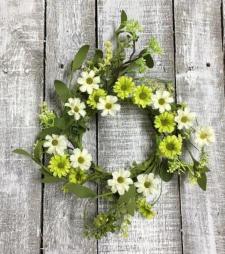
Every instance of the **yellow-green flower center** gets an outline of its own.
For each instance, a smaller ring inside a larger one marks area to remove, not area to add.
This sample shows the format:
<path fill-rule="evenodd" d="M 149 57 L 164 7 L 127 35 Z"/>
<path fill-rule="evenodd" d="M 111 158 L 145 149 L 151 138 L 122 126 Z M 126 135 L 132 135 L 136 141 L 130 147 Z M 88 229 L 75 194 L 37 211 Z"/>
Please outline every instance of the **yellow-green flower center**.
<path fill-rule="evenodd" d="M 65 165 L 64 164 L 63 162 L 59 162 L 57 166 L 59 167 L 57 168 L 63 169 Z"/>
<path fill-rule="evenodd" d="M 117 178 L 117 182 L 119 183 L 123 183 L 124 181 L 124 177 L 121 177 L 121 176 Z"/>
<path fill-rule="evenodd" d="M 74 112 L 78 113 L 79 111 L 79 107 L 75 106 L 73 110 L 74 110 Z"/>
<path fill-rule="evenodd" d="M 167 150 L 172 151 L 176 148 L 175 147 L 174 143 L 170 142 L 171 143 L 167 143 L 166 146 Z"/>
<path fill-rule="evenodd" d="M 161 98 L 158 100 L 159 105 L 160 104 L 161 105 L 165 104 L 165 99 Z"/>
<path fill-rule="evenodd" d="M 89 77 L 89 78 L 86 79 L 86 83 L 90 85 L 91 84 L 93 83 L 93 79 Z"/>
<path fill-rule="evenodd" d="M 151 182 L 147 181 L 144 183 L 144 187 L 147 188 L 149 188 L 151 186 Z"/>
<path fill-rule="evenodd" d="M 169 124 L 169 120 L 167 119 L 161 119 L 161 122 L 162 126 L 167 126 Z"/>
<path fill-rule="evenodd" d="M 122 91 L 126 91 L 128 89 L 128 85 L 125 83 L 121 85 L 121 89 Z"/>
<path fill-rule="evenodd" d="M 52 145 L 55 146 L 59 145 L 58 144 L 58 141 L 55 139 L 52 140 Z"/>
<path fill-rule="evenodd" d="M 208 135 L 206 135 L 208 134 L 204 132 L 200 134 L 200 138 L 202 139 L 206 139 Z"/>
<path fill-rule="evenodd" d="M 112 108 L 112 103 L 106 103 L 105 108 L 109 110 Z"/>
<path fill-rule="evenodd" d="M 188 121 L 188 117 L 187 116 L 183 116 L 181 119 L 181 122 L 186 123 Z"/>
<path fill-rule="evenodd" d="M 78 156 L 78 161 L 80 164 L 84 163 L 85 160 L 84 159 L 81 155 L 79 158 Z"/>
<path fill-rule="evenodd" d="M 147 94 L 145 92 L 141 92 L 139 96 L 139 98 L 143 100 L 147 98 Z"/>

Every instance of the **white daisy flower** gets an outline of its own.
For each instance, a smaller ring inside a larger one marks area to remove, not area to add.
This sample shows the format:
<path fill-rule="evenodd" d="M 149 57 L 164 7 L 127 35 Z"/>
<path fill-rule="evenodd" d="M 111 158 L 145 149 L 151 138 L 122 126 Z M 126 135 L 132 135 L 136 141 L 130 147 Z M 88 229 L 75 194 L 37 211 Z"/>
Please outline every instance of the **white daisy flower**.
<path fill-rule="evenodd" d="M 159 109 L 159 112 L 162 113 L 166 111 L 170 111 L 171 110 L 171 106 L 170 104 L 175 101 L 174 100 L 170 93 L 167 91 L 157 90 L 155 94 L 153 94 L 152 99 L 153 108 L 158 109 Z"/>
<path fill-rule="evenodd" d="M 199 146 L 209 145 L 209 144 L 214 142 L 215 140 L 215 135 L 214 130 L 210 127 L 201 127 L 196 130 L 196 141 Z"/>
<path fill-rule="evenodd" d="M 74 149 L 73 153 L 70 157 L 71 165 L 75 168 L 80 168 L 82 170 L 88 170 L 90 168 L 92 160 L 92 156 L 88 152 L 86 149 L 80 150 L 79 148 L 75 148 L 77 149 Z"/>
<path fill-rule="evenodd" d="M 119 170 L 114 172 L 113 171 L 112 176 L 113 178 L 107 181 L 108 185 L 111 187 L 111 191 L 114 193 L 118 192 L 120 196 L 121 195 L 124 195 L 125 192 L 129 190 L 129 185 L 133 184 L 133 182 L 131 178 L 130 177 L 130 171 L 122 169 Z"/>
<path fill-rule="evenodd" d="M 86 111 L 84 110 L 86 107 L 84 102 L 80 102 L 82 101 L 78 98 L 69 98 L 67 103 L 65 103 L 65 106 L 70 108 L 70 111 L 69 109 L 68 113 L 70 116 L 74 116 L 75 120 L 78 120 L 82 117 L 80 116 L 84 117 L 86 115 Z"/>
<path fill-rule="evenodd" d="M 119 99 L 115 96 L 111 96 L 109 95 L 104 98 L 99 98 L 99 103 L 97 105 L 97 109 L 102 111 L 101 115 L 104 116 L 110 115 L 114 117 L 117 111 L 120 111 L 120 105 L 116 103 L 118 100 Z"/>
<path fill-rule="evenodd" d="M 176 121 L 178 125 L 178 129 L 188 129 L 193 126 L 193 122 L 196 116 L 195 113 L 191 113 L 189 108 L 187 107 L 186 106 L 184 110 L 179 109 L 177 112 L 177 116 L 175 117 L 175 121 Z"/>
<path fill-rule="evenodd" d="M 51 135 L 47 135 L 45 138 L 46 141 L 44 142 L 43 147 L 48 148 L 47 151 L 48 154 L 52 154 L 57 155 L 55 154 L 62 155 L 64 154 L 64 151 L 67 147 L 68 142 L 67 138 L 63 135 L 57 135 L 53 134 Z"/>
<path fill-rule="evenodd" d="M 141 174 L 137 176 L 137 182 L 135 182 L 135 185 L 137 189 L 138 194 L 139 193 L 143 193 L 144 196 L 147 197 L 156 193 L 157 191 L 158 193 L 159 184 L 160 182 L 158 178 L 155 178 L 153 173 L 149 173 L 151 174 Z"/>
<path fill-rule="evenodd" d="M 80 89 L 81 92 L 88 92 L 86 93 L 90 94 L 92 93 L 94 89 L 98 89 L 99 88 L 100 78 L 99 76 L 95 76 L 95 72 L 92 70 L 89 72 L 87 72 L 85 71 L 81 73 L 81 77 L 78 78 L 77 83 L 81 85 L 79 89 Z"/>

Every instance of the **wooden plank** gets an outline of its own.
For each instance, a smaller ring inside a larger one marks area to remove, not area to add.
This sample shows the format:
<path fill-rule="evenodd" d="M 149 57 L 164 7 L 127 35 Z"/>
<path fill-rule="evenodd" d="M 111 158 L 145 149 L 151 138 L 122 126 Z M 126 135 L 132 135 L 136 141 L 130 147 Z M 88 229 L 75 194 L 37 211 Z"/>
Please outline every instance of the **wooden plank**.
<path fill-rule="evenodd" d="M 196 112 L 199 118 L 200 123 L 204 125 L 211 125 L 215 129 L 217 142 L 209 148 L 210 158 L 210 168 L 207 192 L 203 192 L 197 187 L 192 187 L 186 182 L 181 185 L 183 237 L 184 254 L 220 254 L 225 253 L 225 208 L 224 204 L 225 196 L 225 156 L 224 152 L 225 148 L 224 102 L 223 62 L 221 20 L 221 1 L 217 0 L 201 1 L 181 1 L 175 0 L 175 15 L 176 47 L 177 90 L 178 100 L 186 100 L 189 104 L 192 110 Z"/>
<path fill-rule="evenodd" d="M 98 0 L 98 24 L 99 42 L 101 45 L 104 40 L 111 39 L 112 34 L 119 22 L 120 14 L 120 10 L 124 9 L 130 18 L 139 20 L 144 26 L 144 31 L 141 35 L 141 41 L 138 46 L 139 48 L 147 43 L 150 36 L 153 35 L 157 37 L 166 53 L 161 57 L 156 59 L 156 67 L 149 75 L 173 80 L 174 68 L 173 31 L 172 8 L 172 1 L 160 0 L 151 1 L 119 0 L 115 1 L 105 0 Z M 149 222 L 139 217 L 135 217 L 130 231 L 130 235 L 126 240 L 112 235 L 98 242 L 98 253 L 149 253 L 153 254 L 166 253 L 181 253 L 180 221 L 179 200 L 177 178 L 169 184 L 164 184 L 162 197 L 160 202 L 156 208 L 158 215 L 154 220 Z M 127 165 L 134 160 L 140 161 L 146 157 L 151 146 L 151 133 L 147 116 L 142 111 L 130 106 L 123 106 L 121 113 L 117 116 L 113 118 L 100 118 L 98 131 L 99 149 L 98 154 L 99 160 L 99 164 L 105 166 L 110 170 L 114 170 Z"/>
<path fill-rule="evenodd" d="M 51 102 L 51 105 L 55 105 L 54 100 L 55 97 L 53 85 L 55 79 L 65 79 L 64 74 L 68 64 L 72 59 L 74 54 L 82 45 L 87 43 L 95 47 L 95 3 L 91 0 L 86 1 L 76 0 L 69 0 L 65 1 L 57 0 L 47 0 L 47 21 L 46 25 L 47 29 L 46 54 L 46 93 L 47 101 Z M 44 224 L 43 247 L 45 253 L 64 254 L 78 253 L 91 254 L 96 253 L 96 241 L 89 241 L 83 237 L 83 211 L 86 201 L 77 200 L 74 196 L 63 194 L 58 185 L 52 185 L 50 186 L 45 186 L 44 197 Z M 89 132 L 86 137 L 86 147 L 92 154 L 95 159 L 96 151 L 96 135 L 95 124 L 93 123 Z M 95 204 L 91 204 L 90 209 L 95 212 Z"/>
<path fill-rule="evenodd" d="M 19 147 L 23 147 L 30 151 L 38 128 L 37 116 L 38 106 L 41 100 L 42 94 L 43 50 L 43 13 L 44 15 L 43 1 L 30 0 L 21 2 L 17 0 L 13 1 L 2 0 L 0 4 L 0 94 L 0 169 L 0 248 L 0 252 L 6 254 L 16 253 L 31 254 L 38 254 L 40 245 L 40 221 L 41 199 L 41 186 L 36 179 L 40 177 L 36 166 L 27 159 L 12 153 L 12 150 Z"/>

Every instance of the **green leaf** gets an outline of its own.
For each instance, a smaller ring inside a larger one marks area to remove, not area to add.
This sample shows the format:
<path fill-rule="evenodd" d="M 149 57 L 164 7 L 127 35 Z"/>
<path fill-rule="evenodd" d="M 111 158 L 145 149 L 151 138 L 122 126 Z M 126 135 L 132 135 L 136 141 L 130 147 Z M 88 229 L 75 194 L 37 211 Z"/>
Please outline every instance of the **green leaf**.
<path fill-rule="evenodd" d="M 135 197 L 136 193 L 136 190 L 134 185 L 132 185 L 128 188 L 130 189 L 126 192 L 125 193 L 125 194 L 120 196 L 119 201 L 121 203 L 128 203 L 131 198 Z"/>
<path fill-rule="evenodd" d="M 154 62 L 152 56 L 149 54 L 145 55 L 142 57 L 145 59 L 147 67 L 149 68 L 153 68 L 154 66 Z"/>
<path fill-rule="evenodd" d="M 41 173 L 42 174 L 47 177 L 52 176 L 50 172 L 49 173 L 48 169 L 43 166 L 44 167 L 39 168 L 39 170 Z"/>
<path fill-rule="evenodd" d="M 93 60 L 94 64 L 98 64 L 97 63 L 100 61 L 98 60 L 103 58 L 103 51 L 99 49 L 96 49 L 95 52 L 95 56 L 94 54 Z"/>
<path fill-rule="evenodd" d="M 171 180 L 173 176 L 174 175 L 168 172 L 167 171 L 167 167 L 160 167 L 159 174 L 160 178 L 164 181 L 167 182 Z"/>
<path fill-rule="evenodd" d="M 69 88 L 68 88 L 66 84 L 61 81 L 57 80 L 56 79 L 54 83 L 56 92 L 59 97 L 61 101 L 65 103 L 70 97 L 73 97 L 71 92 Z"/>
<path fill-rule="evenodd" d="M 58 128 L 54 127 L 50 127 L 50 128 L 43 129 L 38 135 L 38 138 L 42 139 L 46 137 L 46 135 L 59 134 L 61 133 L 61 130 Z"/>
<path fill-rule="evenodd" d="M 43 150 L 42 147 L 44 142 L 42 140 L 38 140 L 35 146 L 34 151 L 34 158 L 39 161 L 41 161 L 42 154 Z"/>
<path fill-rule="evenodd" d="M 147 49 L 142 49 L 144 50 L 141 50 L 140 54 L 139 52 L 139 57 L 143 57 L 148 51 Z"/>
<path fill-rule="evenodd" d="M 85 186 L 77 184 L 69 183 L 68 182 L 65 186 L 66 189 L 70 192 L 74 193 L 77 197 L 82 198 L 92 198 L 96 197 L 96 193 L 89 188 Z"/>
<path fill-rule="evenodd" d="M 67 126 L 66 127 L 66 122 L 64 118 L 56 118 L 55 121 L 55 127 L 60 128 L 58 129 L 64 130 Z"/>
<path fill-rule="evenodd" d="M 26 151 L 22 149 L 18 148 L 18 149 L 13 150 L 14 153 L 28 157 L 33 159 L 32 155 Z"/>
<path fill-rule="evenodd" d="M 133 216 L 136 208 L 135 196 L 133 197 L 128 201 L 127 205 L 127 209 L 128 215 L 129 213 L 132 217 Z"/>
<path fill-rule="evenodd" d="M 123 9 L 121 12 L 121 24 L 127 21 L 127 15 L 125 11 Z"/>
<path fill-rule="evenodd" d="M 207 177 L 205 173 L 202 173 L 200 178 L 197 178 L 197 182 L 199 186 L 202 190 L 206 191 L 207 181 Z"/>
<path fill-rule="evenodd" d="M 63 179 L 52 176 L 48 175 L 50 176 L 46 176 L 42 179 L 41 180 L 42 183 L 54 183 L 62 181 L 62 180 Z"/>
<path fill-rule="evenodd" d="M 87 56 L 87 54 L 89 50 L 90 46 L 89 45 L 85 45 L 81 47 L 75 56 L 72 63 L 72 70 L 75 71 L 79 69 L 82 65 Z"/>

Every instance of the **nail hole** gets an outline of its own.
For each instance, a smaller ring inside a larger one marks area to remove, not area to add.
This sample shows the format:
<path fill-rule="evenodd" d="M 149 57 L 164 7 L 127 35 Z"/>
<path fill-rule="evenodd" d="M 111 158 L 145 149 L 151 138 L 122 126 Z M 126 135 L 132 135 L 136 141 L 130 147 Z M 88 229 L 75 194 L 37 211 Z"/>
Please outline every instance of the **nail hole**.
<path fill-rule="evenodd" d="M 59 66 L 62 70 L 64 67 L 64 65 L 63 64 L 59 64 Z"/>
<path fill-rule="evenodd" d="M 206 64 L 207 67 L 210 67 L 210 63 L 208 61 Z"/>

